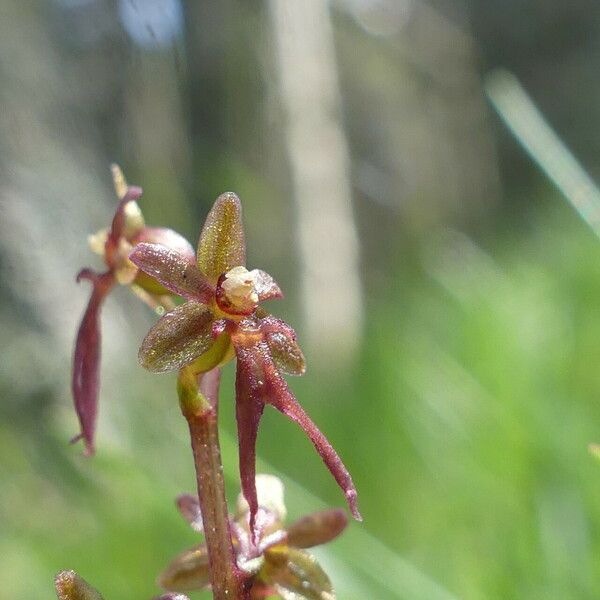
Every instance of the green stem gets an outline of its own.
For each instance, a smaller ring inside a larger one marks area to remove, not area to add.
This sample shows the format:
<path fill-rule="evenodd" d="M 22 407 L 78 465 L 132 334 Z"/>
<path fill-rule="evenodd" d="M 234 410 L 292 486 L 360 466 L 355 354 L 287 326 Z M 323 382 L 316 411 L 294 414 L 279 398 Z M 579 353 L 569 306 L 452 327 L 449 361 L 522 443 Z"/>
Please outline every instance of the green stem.
<path fill-rule="evenodd" d="M 240 571 L 237 566 L 232 541 L 226 500 L 218 431 L 217 412 L 217 400 L 219 381 L 218 369 L 204 375 L 199 388 L 195 374 L 185 368 L 179 373 L 178 390 L 182 412 L 188 423 L 196 472 L 198 493 L 209 560 L 213 596 L 215 600 L 245 600 L 248 596 L 244 589 Z"/>

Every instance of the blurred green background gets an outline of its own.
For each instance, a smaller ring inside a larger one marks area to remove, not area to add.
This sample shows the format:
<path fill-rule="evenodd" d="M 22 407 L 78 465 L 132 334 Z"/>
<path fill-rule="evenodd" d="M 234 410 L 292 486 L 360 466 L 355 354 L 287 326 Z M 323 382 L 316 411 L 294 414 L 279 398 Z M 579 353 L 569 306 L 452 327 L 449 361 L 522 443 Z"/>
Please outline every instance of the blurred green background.
<path fill-rule="evenodd" d="M 591 599 L 600 597 L 600 466 L 586 448 L 600 437 L 600 242 L 509 135 L 485 99 L 483 81 L 490 69 L 504 66 L 516 74 L 559 134 L 594 178 L 600 178 L 600 6 L 596 1 L 390 0 L 293 0 L 200 2 L 173 0 L 1 0 L 0 13 L 0 327 L 4 349 L 0 366 L 0 599 L 53 598 L 52 577 L 60 569 L 73 568 L 111 599 L 147 599 L 158 593 L 154 580 L 173 555 L 197 541 L 176 511 L 173 497 L 195 487 L 191 457 L 171 375 L 154 376 L 137 367 L 136 348 L 155 317 L 124 288 L 111 296 L 104 310 L 102 388 L 96 458 L 89 460 L 66 441 L 78 430 L 68 387 L 72 344 L 90 290 L 73 282 L 80 266 L 101 266 L 87 248 L 86 235 L 108 225 L 115 204 L 107 165 L 120 162 L 130 182 L 144 186 L 142 205 L 148 224 L 173 227 L 194 242 L 211 203 L 223 190 L 236 190 L 244 206 L 250 265 L 263 267 L 280 281 L 287 298 L 268 307 L 294 325 L 308 357 L 307 376 L 290 382 L 298 397 L 344 458 L 357 484 L 364 524 L 353 523 L 346 536 L 318 552 L 342 599 Z M 280 474 L 287 485 L 290 518 L 344 500 L 302 432 L 269 409 L 258 438 L 261 469 Z M 231 501 L 238 490 L 231 366 L 227 368 L 221 403 L 225 468 Z"/>

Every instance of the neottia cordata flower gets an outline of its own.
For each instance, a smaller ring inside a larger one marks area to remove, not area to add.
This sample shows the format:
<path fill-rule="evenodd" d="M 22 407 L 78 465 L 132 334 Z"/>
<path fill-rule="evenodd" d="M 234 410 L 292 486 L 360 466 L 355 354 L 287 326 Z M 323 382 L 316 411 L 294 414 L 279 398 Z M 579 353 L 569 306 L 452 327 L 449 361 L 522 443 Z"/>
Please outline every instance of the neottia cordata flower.
<path fill-rule="evenodd" d="M 159 243 L 138 243 L 129 256 L 131 262 L 171 292 L 186 299 L 185 303 L 164 315 L 148 333 L 140 348 L 139 359 L 143 367 L 157 374 L 185 369 L 195 374 L 204 373 L 227 362 L 234 354 L 237 359 L 236 382 L 236 416 L 238 428 L 241 487 L 249 506 L 250 526 L 253 531 L 258 506 L 255 482 L 255 447 L 259 424 L 265 405 L 270 404 L 294 421 L 305 431 L 344 493 L 354 517 L 360 520 L 356 499 L 357 494 L 350 475 L 338 455 L 292 394 L 282 374 L 301 375 L 305 372 L 305 361 L 293 329 L 284 322 L 272 316 L 259 306 L 261 301 L 282 297 L 281 290 L 270 275 L 259 269 L 248 270 L 245 265 L 246 253 L 240 201 L 234 193 L 225 193 L 218 198 L 208 216 L 199 239 L 195 265 L 189 262 L 188 257 Z"/>
<path fill-rule="evenodd" d="M 257 475 L 256 482 L 258 503 L 255 536 L 251 533 L 249 522 L 249 506 L 241 494 L 238 499 L 236 513 L 230 516 L 232 539 L 238 566 L 247 577 L 250 596 L 253 600 L 277 595 L 285 600 L 333 600 L 335 596 L 330 580 L 313 556 L 306 549 L 329 542 L 341 534 L 347 524 L 347 518 L 343 510 L 331 509 L 310 514 L 285 527 L 286 512 L 283 484 L 278 478 L 270 475 Z M 185 592 L 204 589 L 210 585 L 208 553 L 206 545 L 200 544 L 183 552 L 176 557 L 159 577 L 158 582 L 161 587 L 172 592 Z M 177 504 L 181 513 L 195 531 L 203 532 L 202 517 L 197 496 L 185 494 L 178 497 Z"/>
<path fill-rule="evenodd" d="M 96 428 L 101 348 L 101 336 L 99 320 L 102 305 L 106 297 L 116 284 L 126 285 L 149 306 L 162 312 L 174 306 L 169 295 L 169 291 L 135 266 L 127 257 L 138 242 L 157 242 L 176 251 L 183 260 L 194 262 L 195 254 L 189 242 L 171 229 L 147 227 L 137 202 L 142 194 L 141 188 L 127 185 L 119 167 L 114 164 L 112 168 L 115 187 L 119 201 L 110 228 L 103 229 L 89 238 L 91 249 L 103 258 L 107 270 L 99 274 L 86 267 L 77 276 L 77 282 L 86 279 L 92 283 L 92 293 L 78 331 L 74 354 L 72 378 L 72 391 L 76 410 L 80 424 L 80 432 L 72 441 L 84 440 L 87 455 L 94 454 L 94 436 Z"/>

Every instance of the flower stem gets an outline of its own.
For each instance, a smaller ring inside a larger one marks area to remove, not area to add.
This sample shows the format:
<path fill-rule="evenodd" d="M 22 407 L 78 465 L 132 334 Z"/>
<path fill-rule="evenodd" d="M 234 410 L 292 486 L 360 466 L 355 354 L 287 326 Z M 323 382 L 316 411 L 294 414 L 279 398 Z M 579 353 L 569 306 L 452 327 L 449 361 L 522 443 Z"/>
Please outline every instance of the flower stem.
<path fill-rule="evenodd" d="M 217 400 L 220 374 L 217 369 L 203 375 L 199 387 L 196 375 L 185 367 L 180 372 L 178 382 L 178 391 L 182 412 L 188 423 L 197 479 L 198 493 L 209 560 L 213 596 L 215 600 L 244 600 L 248 597 L 243 585 L 241 573 L 237 566 L 233 548 L 225 493 L 222 463 L 218 433 L 217 410 Z"/>

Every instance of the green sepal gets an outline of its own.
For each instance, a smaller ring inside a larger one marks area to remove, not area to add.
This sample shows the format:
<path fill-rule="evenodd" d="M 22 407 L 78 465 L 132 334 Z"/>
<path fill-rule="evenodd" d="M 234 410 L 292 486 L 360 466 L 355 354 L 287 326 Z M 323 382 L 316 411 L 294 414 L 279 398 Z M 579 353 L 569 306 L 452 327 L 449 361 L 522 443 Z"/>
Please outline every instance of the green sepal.
<path fill-rule="evenodd" d="M 312 555 L 302 550 L 280 546 L 265 551 L 265 566 L 260 574 L 260 578 L 275 589 L 284 600 L 335 600 L 335 594 L 329 578 Z"/>
<path fill-rule="evenodd" d="M 72 570 L 66 570 L 58 573 L 55 578 L 55 587 L 57 594 L 58 600 L 104 600 L 100 593 Z"/>
<path fill-rule="evenodd" d="M 194 373 L 198 374 L 208 372 L 214 368 L 222 366 L 231 360 L 235 354 L 234 349 L 229 334 L 225 332 L 218 336 L 218 337 L 208 350 L 197 358 L 188 366 Z"/>

